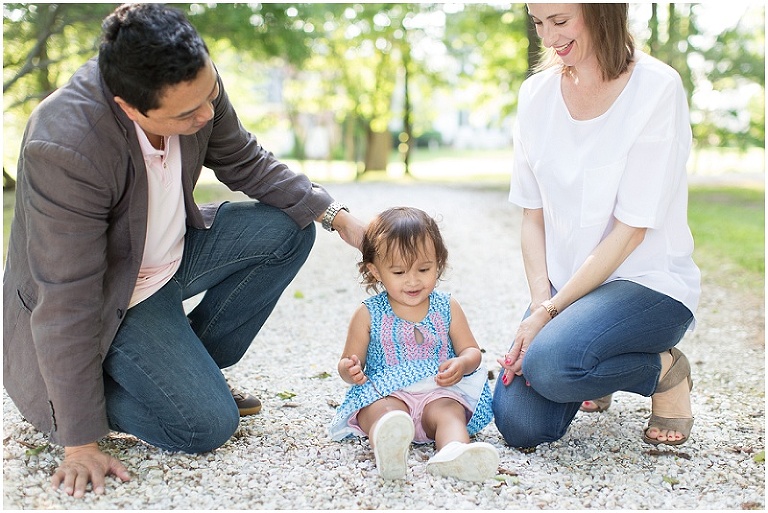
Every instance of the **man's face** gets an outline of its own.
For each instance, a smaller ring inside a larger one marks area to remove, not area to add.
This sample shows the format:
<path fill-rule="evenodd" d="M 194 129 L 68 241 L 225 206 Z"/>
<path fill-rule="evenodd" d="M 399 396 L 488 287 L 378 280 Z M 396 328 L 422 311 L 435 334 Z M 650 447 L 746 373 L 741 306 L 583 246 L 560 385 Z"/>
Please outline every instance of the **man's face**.
<path fill-rule="evenodd" d="M 218 97 L 220 90 L 218 85 L 217 76 L 213 63 L 209 60 L 193 80 L 176 84 L 166 88 L 161 96 L 159 108 L 148 110 L 146 116 L 117 96 L 115 99 L 125 113 L 143 129 L 151 140 L 156 136 L 191 135 L 197 132 L 211 120 L 214 114 L 213 101 Z"/>

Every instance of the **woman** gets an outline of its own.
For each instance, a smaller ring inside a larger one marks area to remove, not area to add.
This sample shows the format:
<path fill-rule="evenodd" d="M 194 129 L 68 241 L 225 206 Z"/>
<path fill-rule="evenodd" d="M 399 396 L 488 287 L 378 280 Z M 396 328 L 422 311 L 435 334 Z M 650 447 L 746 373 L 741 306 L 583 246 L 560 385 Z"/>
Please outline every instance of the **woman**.
<path fill-rule="evenodd" d="M 693 324 L 700 293 L 700 272 L 692 260 L 693 240 L 687 224 L 686 161 L 690 152 L 691 136 L 686 96 L 679 76 L 672 68 L 636 50 L 627 25 L 628 4 L 529 4 L 528 9 L 546 53 L 537 73 L 525 81 L 520 90 L 518 116 L 514 134 L 515 159 L 509 200 L 523 208 L 522 253 L 532 301 L 507 354 L 499 360 L 504 370 L 495 391 L 493 403 L 496 424 L 509 446 L 528 447 L 562 438 L 583 402 L 621 390 L 651 397 L 653 413 L 642 439 L 651 444 L 680 445 L 688 440 L 693 422 L 690 403 L 691 382 L 689 361 L 674 347 Z"/>

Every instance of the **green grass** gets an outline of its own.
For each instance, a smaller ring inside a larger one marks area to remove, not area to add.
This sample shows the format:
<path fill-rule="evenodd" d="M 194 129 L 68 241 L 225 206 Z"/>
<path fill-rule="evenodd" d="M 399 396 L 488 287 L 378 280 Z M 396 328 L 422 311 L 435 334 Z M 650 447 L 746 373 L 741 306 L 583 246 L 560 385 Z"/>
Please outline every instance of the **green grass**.
<path fill-rule="evenodd" d="M 8 191 L 4 190 L 3 193 L 3 248 L 3 265 L 6 257 L 11 224 L 13 217 L 15 201 L 15 191 Z"/>
<path fill-rule="evenodd" d="M 701 269 L 705 280 L 719 285 L 736 288 L 763 296 L 765 283 L 765 189 L 733 187 L 704 187 L 698 186 L 690 188 L 689 199 L 689 222 L 695 243 L 694 258 Z"/>

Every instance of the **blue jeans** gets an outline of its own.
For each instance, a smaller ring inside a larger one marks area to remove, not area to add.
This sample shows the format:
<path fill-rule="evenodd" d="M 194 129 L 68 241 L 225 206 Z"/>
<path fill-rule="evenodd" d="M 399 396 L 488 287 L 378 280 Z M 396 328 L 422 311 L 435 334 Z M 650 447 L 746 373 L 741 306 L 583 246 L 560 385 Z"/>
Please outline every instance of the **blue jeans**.
<path fill-rule="evenodd" d="M 621 390 L 647 396 L 654 394 L 661 371 L 660 353 L 676 345 L 682 338 L 693 319 L 692 312 L 681 303 L 667 296 L 632 282 L 622 280 L 606 283 L 575 302 L 547 324 L 532 341 L 525 355 L 522 368 L 523 376 L 516 376 L 508 387 L 497 379 L 493 402 L 495 423 L 508 445 L 515 447 L 530 447 L 560 439 L 564 435 L 579 409 L 582 401 L 595 399 Z"/>
<path fill-rule="evenodd" d="M 239 413 L 221 369 L 238 363 L 272 311 L 282 293 L 304 263 L 315 240 L 314 223 L 302 230 L 281 210 L 259 203 L 248 201 L 221 205 L 211 229 L 207 230 L 188 228 L 180 267 L 172 279 L 155 294 L 128 310 L 103 363 L 107 413 L 110 429 L 131 434 L 161 449 L 193 453 L 209 451 L 223 445 L 235 431 L 239 422 Z M 181 302 L 204 291 L 206 296 L 187 317 Z"/>

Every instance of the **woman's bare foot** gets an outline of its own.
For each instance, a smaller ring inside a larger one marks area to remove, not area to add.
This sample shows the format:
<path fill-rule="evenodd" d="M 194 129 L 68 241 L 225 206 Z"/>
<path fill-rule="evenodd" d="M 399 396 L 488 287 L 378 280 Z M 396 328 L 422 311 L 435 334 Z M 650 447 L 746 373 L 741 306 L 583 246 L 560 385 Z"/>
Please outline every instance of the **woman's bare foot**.
<path fill-rule="evenodd" d="M 683 379 L 676 385 L 664 392 L 655 393 L 652 397 L 652 411 L 654 415 L 672 419 L 687 419 L 692 417 L 692 412 L 690 400 L 690 387 L 688 379 Z M 663 429 L 654 426 L 650 426 L 645 433 L 648 438 L 661 442 L 678 442 L 686 438 L 686 434 L 680 432 Z M 662 367 L 659 380 L 660 382 L 672 366 L 673 358 L 670 352 L 666 351 L 660 354 Z"/>
<path fill-rule="evenodd" d="M 612 402 L 612 394 L 607 395 L 596 399 L 584 401 L 582 403 L 580 410 L 584 412 L 591 413 L 597 413 L 606 411 L 610 406 Z"/>

